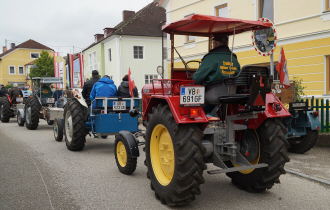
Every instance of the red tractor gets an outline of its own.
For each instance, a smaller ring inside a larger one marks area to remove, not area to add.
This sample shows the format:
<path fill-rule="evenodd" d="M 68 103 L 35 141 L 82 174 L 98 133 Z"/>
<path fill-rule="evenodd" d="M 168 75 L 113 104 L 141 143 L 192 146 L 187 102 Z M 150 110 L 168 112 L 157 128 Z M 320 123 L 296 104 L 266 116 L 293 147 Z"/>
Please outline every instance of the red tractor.
<path fill-rule="evenodd" d="M 280 175 L 285 173 L 284 166 L 289 160 L 287 153 L 286 129 L 279 118 L 291 116 L 278 98 L 272 93 L 271 88 L 273 77 L 269 67 L 251 66 L 244 66 L 238 75 L 224 80 L 214 93 L 205 86 L 195 84 L 191 77 L 197 68 L 189 68 L 189 63 L 195 62 L 200 63 L 199 61 L 185 62 L 179 54 L 185 68 L 176 68 L 174 64 L 174 39 L 175 35 L 188 35 L 205 37 L 209 38 L 209 49 L 213 48 L 211 38 L 218 34 L 235 35 L 246 31 L 266 29 L 270 28 L 272 24 L 259 21 L 249 21 L 201 15 L 192 15 L 182 20 L 169 24 L 162 29 L 170 35 L 171 45 L 171 79 L 161 79 L 153 80 L 152 84 L 145 85 L 142 91 L 143 97 L 143 121 L 146 126 L 145 145 L 147 176 L 151 182 L 151 188 L 155 193 L 156 197 L 164 204 L 171 206 L 185 205 L 194 200 L 196 195 L 200 194 L 200 185 L 204 183 L 203 172 L 207 169 L 206 164 L 211 163 L 220 168 L 213 170 L 208 170 L 207 174 L 215 174 L 224 173 L 232 179 L 232 183 L 242 189 L 252 192 L 263 192 L 279 182 Z M 224 94 L 216 98 L 216 103 L 211 104 L 213 108 L 213 115 L 209 115 L 205 110 L 209 96 L 215 95 L 220 92 Z M 131 154 L 128 150 L 126 154 Z"/>

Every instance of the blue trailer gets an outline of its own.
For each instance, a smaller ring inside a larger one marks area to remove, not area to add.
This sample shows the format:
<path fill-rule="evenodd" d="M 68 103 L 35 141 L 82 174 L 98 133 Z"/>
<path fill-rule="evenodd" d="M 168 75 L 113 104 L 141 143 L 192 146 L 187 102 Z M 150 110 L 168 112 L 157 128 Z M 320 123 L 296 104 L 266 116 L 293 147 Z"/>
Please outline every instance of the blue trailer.
<path fill-rule="evenodd" d="M 67 149 L 73 151 L 79 151 L 83 149 L 86 141 L 85 137 L 89 134 L 99 137 L 105 137 L 109 135 L 115 135 L 115 154 L 117 166 L 122 173 L 129 174 L 133 173 L 136 167 L 136 161 L 139 154 L 137 137 L 142 134 L 139 129 L 139 123 L 138 119 L 139 115 L 138 107 L 139 108 L 141 99 L 135 98 L 96 98 L 89 108 L 80 95 L 67 101 L 64 110 L 64 133 Z"/>
<path fill-rule="evenodd" d="M 312 148 L 316 144 L 318 137 L 318 131 L 320 130 L 321 126 L 320 122 L 318 118 L 318 112 L 313 110 L 309 108 L 307 102 L 294 102 L 289 104 L 289 112 L 291 113 L 291 117 L 283 118 L 283 122 L 286 126 L 288 130 L 287 137 L 288 141 L 290 145 L 289 150 L 290 152 L 302 154 L 306 152 Z"/>

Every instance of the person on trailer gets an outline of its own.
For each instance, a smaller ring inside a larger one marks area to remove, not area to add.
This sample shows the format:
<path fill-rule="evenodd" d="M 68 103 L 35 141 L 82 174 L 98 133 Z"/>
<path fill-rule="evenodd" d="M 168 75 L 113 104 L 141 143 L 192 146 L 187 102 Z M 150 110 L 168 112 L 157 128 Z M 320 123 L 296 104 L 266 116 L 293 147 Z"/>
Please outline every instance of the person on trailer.
<path fill-rule="evenodd" d="M 116 97 L 117 95 L 117 88 L 113 81 L 109 76 L 105 75 L 105 76 L 95 83 L 91 91 L 90 96 L 90 101 L 94 101 L 93 106 L 96 106 L 95 99 L 95 98 L 100 97 L 108 97 L 106 98 L 112 97 Z"/>
<path fill-rule="evenodd" d="M 193 76 L 193 80 L 198 84 L 205 85 L 206 89 L 205 99 L 207 104 L 218 104 L 218 97 L 226 95 L 233 94 L 225 85 L 223 81 L 228 78 L 232 78 L 239 74 L 240 70 L 240 65 L 235 54 L 229 49 L 228 44 L 228 35 L 219 34 L 221 35 L 214 35 L 213 40 L 213 49 L 203 57 L 201 64 L 199 68 Z"/>
<path fill-rule="evenodd" d="M 82 95 L 86 102 L 89 107 L 91 103 L 90 98 L 90 94 L 93 87 L 95 83 L 99 81 L 100 77 L 98 72 L 97 70 L 93 70 L 92 73 L 92 78 L 85 83 L 83 87 L 82 94 Z"/>
<path fill-rule="evenodd" d="M 122 79 L 122 81 L 118 88 L 118 97 L 125 98 L 130 98 L 129 88 L 128 75 L 126 74 Z M 133 91 L 134 97 L 138 97 L 138 91 L 136 87 L 134 87 Z"/>

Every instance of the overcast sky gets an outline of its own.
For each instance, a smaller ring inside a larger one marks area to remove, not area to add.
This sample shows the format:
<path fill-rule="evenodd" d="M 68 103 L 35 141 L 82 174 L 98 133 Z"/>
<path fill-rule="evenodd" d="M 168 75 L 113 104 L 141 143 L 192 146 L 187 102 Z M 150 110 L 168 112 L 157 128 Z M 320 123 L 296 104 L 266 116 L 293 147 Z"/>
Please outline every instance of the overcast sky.
<path fill-rule="evenodd" d="M 2 48 L 5 44 L 5 39 L 8 39 L 8 48 L 13 41 L 17 44 L 21 43 L 29 39 L 32 39 L 48 46 L 55 50 L 64 53 L 71 52 L 74 45 L 76 53 L 89 45 L 94 41 L 94 34 L 99 33 L 103 33 L 103 28 L 108 27 L 112 27 L 118 24 L 122 19 L 122 10 L 131 10 L 138 11 L 153 0 L 51 0 L 0 0 L 0 52 L 2 52 Z"/>

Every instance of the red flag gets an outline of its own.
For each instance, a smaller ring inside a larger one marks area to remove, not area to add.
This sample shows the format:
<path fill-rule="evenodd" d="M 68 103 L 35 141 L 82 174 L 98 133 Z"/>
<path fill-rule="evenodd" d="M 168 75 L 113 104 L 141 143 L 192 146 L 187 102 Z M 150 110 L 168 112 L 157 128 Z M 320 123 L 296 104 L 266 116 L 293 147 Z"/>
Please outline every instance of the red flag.
<path fill-rule="evenodd" d="M 135 85 L 134 80 L 131 79 L 131 71 L 129 67 L 128 76 L 128 80 L 129 88 L 129 92 L 131 97 L 134 97 L 134 91 Z"/>
<path fill-rule="evenodd" d="M 285 49 L 281 48 L 280 56 L 279 57 L 279 61 L 277 65 L 276 64 L 276 69 L 279 75 L 280 81 L 280 83 L 284 85 L 285 89 L 286 88 L 290 87 L 290 83 L 289 78 L 287 67 L 287 61 L 285 57 L 284 50 Z"/>

